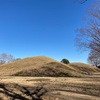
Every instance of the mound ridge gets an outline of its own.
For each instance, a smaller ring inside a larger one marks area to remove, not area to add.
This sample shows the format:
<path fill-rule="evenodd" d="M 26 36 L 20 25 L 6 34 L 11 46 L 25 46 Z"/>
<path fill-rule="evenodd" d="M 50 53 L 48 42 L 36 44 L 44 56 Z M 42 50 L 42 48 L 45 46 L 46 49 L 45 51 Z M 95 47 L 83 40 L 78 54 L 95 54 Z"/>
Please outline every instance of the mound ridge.
<path fill-rule="evenodd" d="M 92 73 L 100 71 L 100 69 L 97 68 L 93 66 L 87 64 L 81 63 L 72 63 L 68 64 L 68 65 L 76 69 L 76 71 L 82 74 L 92 74 Z"/>
<path fill-rule="evenodd" d="M 59 76 L 60 77 L 66 76 L 70 77 L 81 76 L 82 74 L 86 74 L 84 73 L 88 71 L 84 70 L 83 71 L 83 66 L 82 69 L 80 64 L 76 64 L 76 66 L 73 62 L 73 64 L 67 64 L 67 65 L 60 62 L 58 62 L 55 60 L 48 57 L 42 56 L 35 56 L 37 57 L 32 57 L 23 59 L 18 61 L 16 61 L 12 63 L 0 65 L 0 75 L 9 75 L 22 76 L 26 76 L 41 77 L 47 77 L 45 76 L 55 77 Z M 88 70 L 91 69 L 90 72 L 94 72 L 98 70 L 95 68 L 89 67 Z M 85 67 L 88 65 L 84 65 Z M 89 75 L 89 72 L 88 73 Z"/>

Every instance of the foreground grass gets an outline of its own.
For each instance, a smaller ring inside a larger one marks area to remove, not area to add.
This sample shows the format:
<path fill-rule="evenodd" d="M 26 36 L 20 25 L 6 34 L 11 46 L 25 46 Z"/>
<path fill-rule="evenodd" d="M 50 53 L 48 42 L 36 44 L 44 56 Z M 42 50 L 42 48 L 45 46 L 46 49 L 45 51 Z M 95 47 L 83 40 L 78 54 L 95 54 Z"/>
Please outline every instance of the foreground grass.
<path fill-rule="evenodd" d="M 96 74 L 94 75 L 88 75 L 84 77 L 78 78 L 72 77 L 74 78 L 70 77 L 16 77 L 12 76 L 4 77 L 0 77 L 1 81 L 0 82 L 4 84 L 6 85 L 4 86 L 6 86 L 8 90 L 13 91 L 13 93 L 15 93 L 21 95 L 20 88 L 21 90 L 20 86 L 24 86 L 29 88 L 27 89 L 30 89 L 30 91 L 34 90 L 33 86 L 34 87 L 42 86 L 47 90 L 47 94 L 43 95 L 44 100 L 56 100 L 55 98 L 61 98 L 57 100 L 67 100 L 65 99 L 68 98 L 68 100 L 100 100 L 97 98 L 100 98 L 100 74 Z M 5 99 L 1 99 L 4 100 L 10 100 L 12 99 L 8 99 L 8 97 L 4 94 L 2 94 L 0 92 L 0 97 L 2 96 L 7 98 Z M 25 96 L 24 94 L 22 95 L 26 97 L 24 98 L 29 98 L 29 96 Z M 27 100 L 32 100 L 31 98 Z M 1 91 L 2 91 L 1 87 L 0 90 Z M 15 84 L 20 84 L 18 85 Z M 10 85 L 7 85 L 8 84 Z"/>

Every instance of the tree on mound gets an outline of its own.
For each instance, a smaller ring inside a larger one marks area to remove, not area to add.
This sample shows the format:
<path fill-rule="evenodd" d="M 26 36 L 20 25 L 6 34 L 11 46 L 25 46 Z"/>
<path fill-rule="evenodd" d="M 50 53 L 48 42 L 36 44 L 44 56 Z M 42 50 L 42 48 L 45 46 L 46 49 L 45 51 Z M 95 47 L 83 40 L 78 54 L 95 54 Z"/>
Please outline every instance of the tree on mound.
<path fill-rule="evenodd" d="M 98 63 L 99 61 L 100 63 L 100 0 L 96 0 L 98 1 L 94 3 L 91 7 L 91 8 L 88 9 L 88 14 L 86 18 L 86 25 L 83 26 L 76 31 L 80 32 L 77 34 L 76 41 L 76 46 L 77 46 L 79 50 L 86 50 L 84 51 L 88 50 L 90 51 L 88 59 L 89 59 L 89 63 L 90 61 L 94 66 L 94 62 L 96 66 Z"/>
<path fill-rule="evenodd" d="M 88 61 L 88 63 L 92 64 L 94 66 L 98 67 L 99 64 L 100 66 L 100 53 L 97 52 L 92 50 L 89 54 Z"/>
<path fill-rule="evenodd" d="M 64 58 L 64 59 L 61 60 L 62 63 L 69 64 L 70 63 L 69 60 Z"/>

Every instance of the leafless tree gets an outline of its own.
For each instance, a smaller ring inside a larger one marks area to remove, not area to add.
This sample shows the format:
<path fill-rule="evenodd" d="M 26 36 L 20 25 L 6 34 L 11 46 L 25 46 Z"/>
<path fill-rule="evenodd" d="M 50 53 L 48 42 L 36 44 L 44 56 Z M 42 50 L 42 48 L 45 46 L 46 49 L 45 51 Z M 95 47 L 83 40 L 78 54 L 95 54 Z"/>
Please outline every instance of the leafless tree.
<path fill-rule="evenodd" d="M 0 64 L 9 63 L 13 61 L 14 59 L 14 58 L 11 54 L 3 53 L 0 55 Z"/>
<path fill-rule="evenodd" d="M 83 4 L 87 1 L 89 0 L 74 0 L 74 2 L 79 2 L 77 3 Z"/>
<path fill-rule="evenodd" d="M 91 65 L 96 66 L 100 65 L 100 53 L 97 52 L 92 50 L 89 54 L 88 59 L 88 63 L 93 64 Z"/>
<path fill-rule="evenodd" d="M 88 0 L 78 0 L 82 5 L 84 3 Z"/>
<path fill-rule="evenodd" d="M 88 50 L 92 51 L 90 50 L 98 52 L 100 55 L 100 0 L 98 0 L 98 1 L 94 3 L 90 9 L 88 9 L 88 14 L 86 22 L 87 22 L 87 25 L 82 27 L 83 28 L 78 29 L 78 33 L 79 32 L 77 35 L 76 42 L 77 47 L 79 47 L 79 49 L 84 50 Z"/>
<path fill-rule="evenodd" d="M 2 53 L 0 56 L 0 62 L 1 64 L 6 63 L 7 59 L 7 54 L 6 53 Z"/>
<path fill-rule="evenodd" d="M 4 60 L 0 60 L 0 64 L 5 64 L 5 61 Z"/>

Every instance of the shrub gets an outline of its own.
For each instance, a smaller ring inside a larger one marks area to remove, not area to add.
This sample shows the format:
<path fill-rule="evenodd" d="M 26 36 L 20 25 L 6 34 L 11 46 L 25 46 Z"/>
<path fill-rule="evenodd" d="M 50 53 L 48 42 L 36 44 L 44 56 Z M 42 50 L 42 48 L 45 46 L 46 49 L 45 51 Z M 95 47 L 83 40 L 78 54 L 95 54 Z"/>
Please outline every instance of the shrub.
<path fill-rule="evenodd" d="M 69 64 L 70 63 L 69 60 L 64 58 L 64 59 L 61 60 L 62 63 Z"/>

